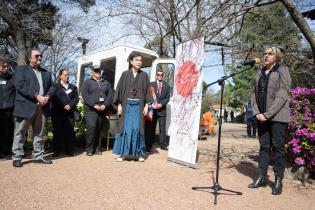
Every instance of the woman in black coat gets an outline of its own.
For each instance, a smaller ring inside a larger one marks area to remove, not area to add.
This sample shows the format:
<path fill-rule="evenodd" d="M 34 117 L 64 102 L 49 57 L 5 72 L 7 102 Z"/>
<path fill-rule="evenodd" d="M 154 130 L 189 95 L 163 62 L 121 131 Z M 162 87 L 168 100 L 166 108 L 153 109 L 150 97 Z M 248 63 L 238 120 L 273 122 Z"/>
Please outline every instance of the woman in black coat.
<path fill-rule="evenodd" d="M 8 63 L 4 60 L 0 59 L 0 158 L 3 158 L 6 154 L 10 154 L 11 152 L 13 139 L 14 125 L 12 113 L 13 113 L 15 93 L 15 88 L 13 82 L 13 75 L 9 72 L 8 67 Z"/>
<path fill-rule="evenodd" d="M 52 115 L 51 117 L 54 131 L 53 146 L 54 153 L 53 154 L 54 157 L 58 157 L 62 151 L 63 147 L 64 147 L 66 155 L 73 156 L 74 154 L 74 142 L 75 138 L 74 127 L 75 120 L 74 119 L 74 111 L 79 100 L 77 87 L 74 85 L 69 83 L 69 70 L 64 68 L 59 71 L 58 81 L 55 85 L 56 91 L 54 96 L 52 100 Z"/>

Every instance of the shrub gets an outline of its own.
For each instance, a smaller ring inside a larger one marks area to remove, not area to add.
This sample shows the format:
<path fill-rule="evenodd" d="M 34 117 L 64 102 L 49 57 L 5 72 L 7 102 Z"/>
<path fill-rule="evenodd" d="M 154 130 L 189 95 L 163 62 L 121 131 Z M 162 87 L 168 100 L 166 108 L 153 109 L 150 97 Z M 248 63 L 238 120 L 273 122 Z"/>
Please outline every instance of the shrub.
<path fill-rule="evenodd" d="M 289 162 L 294 166 L 298 168 L 303 166 L 310 172 L 314 174 L 315 172 L 315 121 L 314 123 L 315 115 L 315 89 L 307 89 L 299 87 L 291 90 L 292 98 L 289 100 L 291 113 L 290 115 L 289 130 L 289 140 L 286 146 L 287 150 L 287 154 Z"/>

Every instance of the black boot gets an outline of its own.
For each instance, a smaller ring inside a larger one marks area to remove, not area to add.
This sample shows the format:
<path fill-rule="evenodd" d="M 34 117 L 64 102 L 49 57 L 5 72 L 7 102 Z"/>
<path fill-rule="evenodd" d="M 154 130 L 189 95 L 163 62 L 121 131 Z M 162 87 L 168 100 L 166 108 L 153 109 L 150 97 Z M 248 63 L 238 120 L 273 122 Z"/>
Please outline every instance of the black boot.
<path fill-rule="evenodd" d="M 275 183 L 273 188 L 272 190 L 272 194 L 275 195 L 280 195 L 282 191 L 282 178 L 280 177 L 276 177 L 275 179 Z"/>
<path fill-rule="evenodd" d="M 255 182 L 252 183 L 248 185 L 248 188 L 252 188 L 265 187 L 267 184 L 265 177 L 265 176 L 260 175 Z"/>

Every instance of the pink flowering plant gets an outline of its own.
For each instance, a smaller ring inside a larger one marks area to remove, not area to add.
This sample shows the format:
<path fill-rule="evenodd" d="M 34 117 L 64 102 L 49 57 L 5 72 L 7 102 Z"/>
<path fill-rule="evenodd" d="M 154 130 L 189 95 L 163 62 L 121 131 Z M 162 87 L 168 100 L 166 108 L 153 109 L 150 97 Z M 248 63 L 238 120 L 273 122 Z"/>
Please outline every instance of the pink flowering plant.
<path fill-rule="evenodd" d="M 304 166 L 310 173 L 315 173 L 315 121 L 314 123 L 315 115 L 315 89 L 308 89 L 297 87 L 299 88 L 292 89 L 291 92 L 292 97 L 290 100 L 290 110 L 291 110 L 289 126 L 289 136 L 288 143 L 286 146 L 288 154 L 288 160 L 294 165 L 298 167 Z"/>

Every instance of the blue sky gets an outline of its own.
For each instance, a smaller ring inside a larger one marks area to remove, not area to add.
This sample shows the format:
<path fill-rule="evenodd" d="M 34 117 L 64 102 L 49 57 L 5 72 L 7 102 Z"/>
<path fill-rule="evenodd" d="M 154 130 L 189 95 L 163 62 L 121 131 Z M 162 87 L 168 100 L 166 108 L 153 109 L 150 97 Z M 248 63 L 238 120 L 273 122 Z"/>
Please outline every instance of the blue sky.
<path fill-rule="evenodd" d="M 122 35 L 124 33 L 128 32 L 128 27 L 120 22 L 117 18 L 111 18 L 111 21 L 107 21 L 103 20 L 95 23 L 94 28 L 96 29 L 87 34 L 85 38 L 91 39 L 87 46 L 87 53 L 92 52 L 96 50 L 105 49 L 114 45 L 123 44 L 129 44 L 142 47 L 146 44 L 141 38 L 136 36 L 130 35 L 123 38 L 116 42 L 117 37 Z M 215 81 L 224 75 L 223 67 L 221 61 L 221 51 L 217 51 L 214 49 L 220 49 L 220 47 L 205 45 L 206 50 L 205 55 L 205 66 L 211 65 L 211 67 L 203 67 L 204 75 L 204 81 L 208 84 Z M 70 10 L 66 7 L 62 7 L 61 13 L 69 15 L 82 15 L 82 12 L 79 7 L 74 7 Z M 89 16 L 96 17 L 102 14 L 102 5 L 98 4 L 97 8 L 93 6 L 89 12 Z M 220 90 L 220 86 L 216 84 L 208 88 L 216 91 Z M 218 66 L 212 66 L 216 64 Z"/>
<path fill-rule="evenodd" d="M 128 33 L 128 26 L 122 24 L 119 19 L 115 18 L 111 18 L 109 22 L 104 19 L 99 20 L 101 21 L 90 22 L 93 24 L 94 29 L 91 33 L 87 34 L 85 38 L 91 39 L 87 47 L 87 52 L 91 52 L 93 51 L 110 47 L 114 45 L 123 44 L 129 44 L 141 46 L 144 46 L 145 42 L 139 37 L 132 35 L 127 36 L 123 38 L 116 42 L 117 37 L 118 37 L 125 33 Z M 224 70 L 222 65 L 221 56 L 221 51 L 215 49 L 220 49 L 220 47 L 206 45 L 205 48 L 206 51 L 205 56 L 205 67 L 203 68 L 204 74 L 204 80 L 207 84 L 211 83 L 224 76 Z M 88 14 L 89 18 L 93 18 L 97 19 L 102 16 L 105 12 L 101 10 L 106 6 L 104 2 L 97 1 L 97 6 L 93 6 L 90 10 Z M 65 6 L 67 7 L 62 6 L 61 12 L 63 15 L 78 14 L 82 13 L 79 6 L 73 7 L 69 11 L 69 5 Z M 312 1 L 308 1 L 305 7 L 301 8 L 302 11 L 315 8 L 315 3 L 312 3 Z M 220 90 L 220 86 L 216 84 L 208 88 L 214 91 Z M 315 29 L 315 21 L 311 21 L 307 19 L 308 24 L 310 25 L 312 29 Z M 228 59 L 225 59 L 225 62 L 228 62 Z"/>

